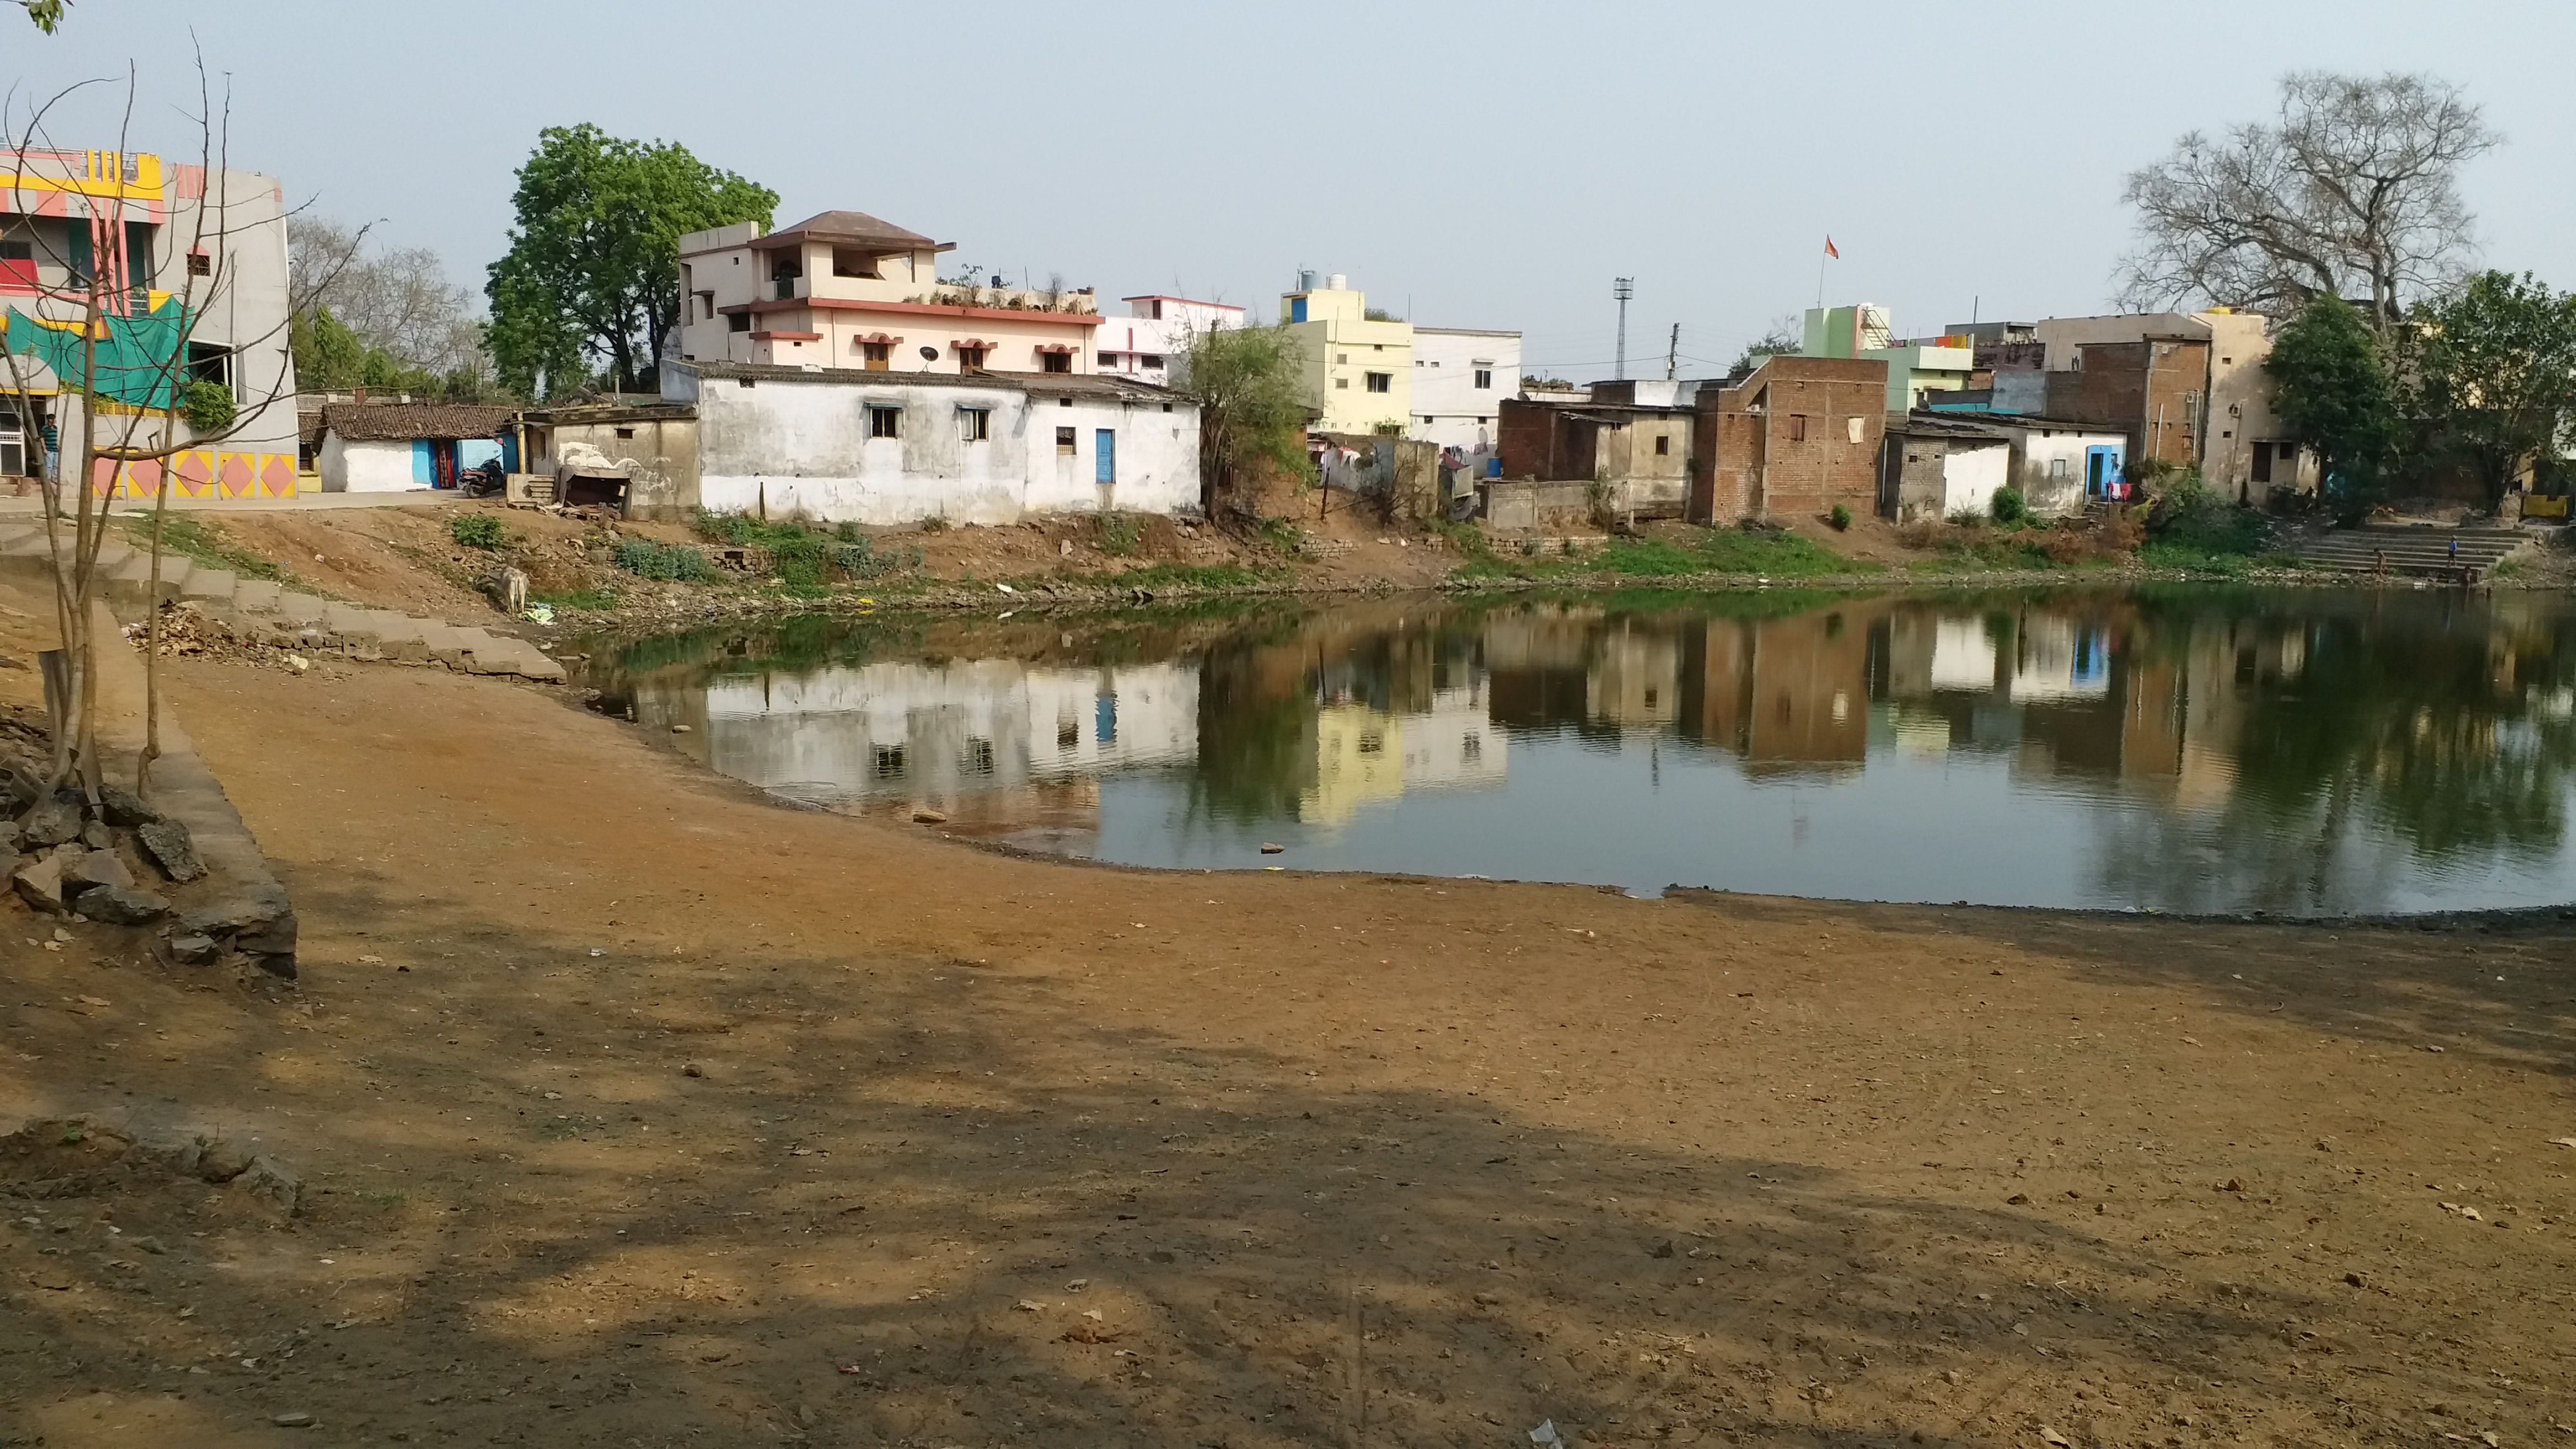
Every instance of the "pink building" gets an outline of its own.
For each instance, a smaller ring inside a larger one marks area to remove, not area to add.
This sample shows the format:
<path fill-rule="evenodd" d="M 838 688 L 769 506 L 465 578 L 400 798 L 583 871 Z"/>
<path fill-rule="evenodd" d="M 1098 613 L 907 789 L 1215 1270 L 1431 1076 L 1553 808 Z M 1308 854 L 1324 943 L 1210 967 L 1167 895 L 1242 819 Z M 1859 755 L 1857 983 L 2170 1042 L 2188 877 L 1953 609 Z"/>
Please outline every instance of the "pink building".
<path fill-rule="evenodd" d="M 682 312 L 679 343 L 682 360 L 956 375 L 978 372 L 1087 374 L 1093 371 L 1093 335 L 1103 324 L 1091 292 L 1011 289 L 998 278 L 940 281 L 937 258 L 955 247 L 855 211 L 830 211 L 765 236 L 749 223 L 686 234 L 679 242 Z"/>

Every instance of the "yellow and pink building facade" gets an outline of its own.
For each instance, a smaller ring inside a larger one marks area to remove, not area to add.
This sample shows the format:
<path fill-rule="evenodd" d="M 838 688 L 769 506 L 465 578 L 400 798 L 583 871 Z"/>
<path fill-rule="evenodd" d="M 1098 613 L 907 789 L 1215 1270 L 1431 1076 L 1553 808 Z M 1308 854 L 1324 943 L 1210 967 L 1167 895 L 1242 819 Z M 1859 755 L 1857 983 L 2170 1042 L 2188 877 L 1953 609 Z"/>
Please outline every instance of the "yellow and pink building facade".
<path fill-rule="evenodd" d="M 1091 291 L 1014 288 L 991 276 L 940 281 L 938 259 L 954 246 L 855 211 L 829 211 L 765 236 L 751 223 L 685 234 L 681 239 L 681 360 L 959 376 L 977 372 L 1087 374 L 1096 370 L 1094 336 L 1104 322 Z"/>
<path fill-rule="evenodd" d="M 81 432 L 83 406 L 95 408 L 101 439 L 153 447 L 181 444 L 166 463 L 101 464 L 92 486 L 114 496 L 151 497 L 166 482 L 180 498 L 289 498 L 297 492 L 298 424 L 288 334 L 287 211 L 278 179 L 255 172 L 171 164 L 151 153 L 0 148 L 0 493 L 24 490 Z M 166 416 L 176 394 L 200 380 L 228 387 L 239 411 L 235 427 L 203 447 L 191 447 L 188 426 Z M 95 293 L 101 314 L 94 337 L 86 333 L 89 300 Z M 90 400 L 82 398 L 83 357 L 92 357 Z"/>

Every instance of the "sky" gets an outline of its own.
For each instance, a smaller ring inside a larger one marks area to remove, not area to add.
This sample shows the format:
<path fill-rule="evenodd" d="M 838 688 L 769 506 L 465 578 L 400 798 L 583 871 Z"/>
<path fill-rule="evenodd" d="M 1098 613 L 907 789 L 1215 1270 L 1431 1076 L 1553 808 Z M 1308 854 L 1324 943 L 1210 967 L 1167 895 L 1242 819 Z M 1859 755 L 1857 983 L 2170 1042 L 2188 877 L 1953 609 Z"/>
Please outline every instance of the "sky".
<path fill-rule="evenodd" d="M 195 45 L 230 91 L 235 164 L 276 174 L 318 216 L 377 225 L 386 245 L 432 247 L 473 286 L 506 244 L 514 173 L 544 126 L 591 122 L 624 137 L 670 140 L 778 191 L 780 225 L 826 209 L 857 209 L 958 245 L 949 262 L 1122 296 L 1155 291 L 1232 302 L 1271 317 L 1299 268 L 1344 273 L 1377 304 L 1424 325 L 1522 330 L 1527 370 L 1578 379 L 1610 376 L 1617 347 L 1613 277 L 1630 276 L 1629 373 L 1654 376 L 1678 323 L 1680 375 L 1714 375 L 1780 318 L 1826 299 L 1887 304 L 1901 335 L 1928 335 L 1953 322 L 2104 312 L 2129 229 L 2120 182 L 2188 131 L 2264 117 L 2286 70 L 2429 71 L 2464 87 L 2508 140 L 2465 175 L 2484 263 L 2576 283 L 2576 93 L 2562 73 L 2576 46 L 2576 6 L 2561 0 L 2089 3 L 1552 3 L 1310 0 L 1297 6 L 996 0 L 970 7 L 737 0 L 445 0 L 421 6 L 323 0 L 77 0 L 56 38 L 0 13 L 0 67 L 16 110 L 83 77 L 119 78 L 57 115 L 58 144 L 113 146 L 128 66 L 138 78 L 134 149 L 194 154 Z"/>

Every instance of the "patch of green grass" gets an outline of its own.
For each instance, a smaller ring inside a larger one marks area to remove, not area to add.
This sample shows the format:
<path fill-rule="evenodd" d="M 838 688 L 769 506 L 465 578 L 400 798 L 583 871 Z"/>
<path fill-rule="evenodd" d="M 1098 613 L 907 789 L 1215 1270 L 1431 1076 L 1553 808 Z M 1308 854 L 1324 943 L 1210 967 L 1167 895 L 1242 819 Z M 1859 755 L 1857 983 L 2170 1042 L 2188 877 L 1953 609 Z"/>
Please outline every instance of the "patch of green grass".
<path fill-rule="evenodd" d="M 283 582 L 292 578 L 280 564 L 244 550 L 224 537 L 217 527 L 186 513 L 172 511 L 163 515 L 162 540 L 164 555 L 177 554 L 203 566 L 228 570 L 240 577 Z M 152 520 L 147 516 L 122 519 L 135 546 L 148 552 L 152 535 Z"/>
<path fill-rule="evenodd" d="M 1261 570 L 1232 565 L 1209 565 L 1197 566 L 1174 563 L 1158 563 L 1106 577 L 1103 581 L 1118 587 L 1155 589 L 1189 587 L 1215 590 L 1250 587 L 1266 582 L 1270 576 Z"/>
<path fill-rule="evenodd" d="M 492 514 L 476 512 L 452 516 L 448 524 L 452 539 L 461 546 L 497 551 L 506 542 L 506 532 L 500 518 Z"/>
<path fill-rule="evenodd" d="M 1481 554 L 1452 571 L 1452 578 L 1465 580 L 1508 577 L 1547 579 L 1607 573 L 1627 577 L 1682 577 L 1718 575 L 1794 578 L 1882 572 L 1882 565 L 1846 557 L 1794 533 L 1764 528 L 1721 527 L 1692 530 L 1683 534 L 1616 540 L 1594 554 L 1566 557 Z"/>
<path fill-rule="evenodd" d="M 578 589 L 551 591 L 532 591 L 528 596 L 531 603 L 541 603 L 561 608 L 597 611 L 604 611 L 614 608 L 617 602 L 615 591 L 604 588 L 583 588 Z"/>

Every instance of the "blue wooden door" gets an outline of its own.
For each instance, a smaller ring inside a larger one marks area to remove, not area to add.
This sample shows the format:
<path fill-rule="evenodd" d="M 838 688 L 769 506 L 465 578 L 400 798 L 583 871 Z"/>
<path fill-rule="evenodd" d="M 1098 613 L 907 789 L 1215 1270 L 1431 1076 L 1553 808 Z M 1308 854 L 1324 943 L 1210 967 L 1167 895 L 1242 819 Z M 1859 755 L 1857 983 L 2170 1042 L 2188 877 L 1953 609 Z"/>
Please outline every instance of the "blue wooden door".
<path fill-rule="evenodd" d="M 2120 450 L 2114 446 L 2098 445 L 2087 448 L 2087 496 L 2095 498 L 2116 496 L 2112 487 L 2119 479 L 2121 468 Z"/>
<path fill-rule="evenodd" d="M 1100 429 L 1095 432 L 1096 446 L 1096 482 L 1103 484 L 1113 484 L 1116 480 L 1116 436 L 1113 429 Z"/>

